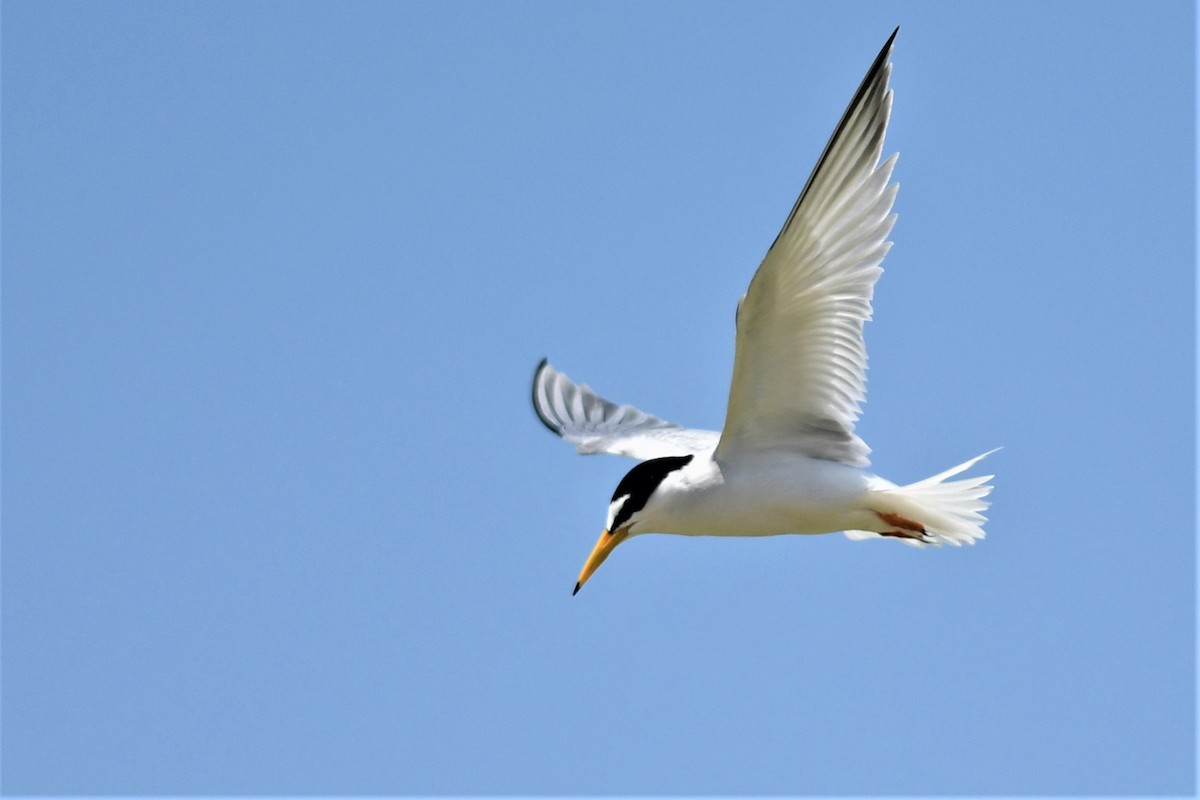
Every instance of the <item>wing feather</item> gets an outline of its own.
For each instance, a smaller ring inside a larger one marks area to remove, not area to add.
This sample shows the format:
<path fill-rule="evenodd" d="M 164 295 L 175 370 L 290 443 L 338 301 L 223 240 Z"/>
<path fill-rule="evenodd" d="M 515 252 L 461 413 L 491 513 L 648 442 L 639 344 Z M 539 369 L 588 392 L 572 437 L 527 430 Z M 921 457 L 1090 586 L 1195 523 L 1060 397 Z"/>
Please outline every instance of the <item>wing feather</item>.
<path fill-rule="evenodd" d="M 725 426 L 714 456 L 719 460 L 747 451 L 789 449 L 855 466 L 867 466 L 869 447 L 853 432 L 865 394 L 866 353 L 861 330 L 872 313 L 871 301 L 896 216 L 891 213 L 898 186 L 891 182 L 896 156 L 880 163 L 893 96 L 888 86 L 894 31 L 859 87 L 738 307 L 735 363 Z"/>
<path fill-rule="evenodd" d="M 538 366 L 533 380 L 532 399 L 535 412 L 546 427 L 577 448 L 580 454 L 606 453 L 627 456 L 642 460 L 670 456 L 687 455 L 713 449 L 720 435 L 714 431 L 688 429 L 648 414 L 628 405 L 617 405 L 596 394 L 588 386 L 576 384 L 544 360 Z"/>

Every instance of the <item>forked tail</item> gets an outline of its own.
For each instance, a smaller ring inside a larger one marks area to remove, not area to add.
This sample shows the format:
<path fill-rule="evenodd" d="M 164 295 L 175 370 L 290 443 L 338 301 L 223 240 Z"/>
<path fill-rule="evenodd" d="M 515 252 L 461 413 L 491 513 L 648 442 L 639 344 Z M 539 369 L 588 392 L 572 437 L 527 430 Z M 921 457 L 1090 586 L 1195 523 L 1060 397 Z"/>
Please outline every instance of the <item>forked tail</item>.
<path fill-rule="evenodd" d="M 987 475 L 948 481 L 996 451 L 992 450 L 936 475 L 905 486 L 896 486 L 884 481 L 871 495 L 871 507 L 886 517 L 914 521 L 924 528 L 920 534 L 901 536 L 902 540 L 915 546 L 951 544 L 957 546 L 974 542 L 985 537 L 983 526 L 987 518 L 981 513 L 990 505 L 985 499 L 993 487 L 988 483 L 995 476 Z M 873 538 L 885 534 L 867 531 L 845 531 L 848 537 L 854 539 Z"/>

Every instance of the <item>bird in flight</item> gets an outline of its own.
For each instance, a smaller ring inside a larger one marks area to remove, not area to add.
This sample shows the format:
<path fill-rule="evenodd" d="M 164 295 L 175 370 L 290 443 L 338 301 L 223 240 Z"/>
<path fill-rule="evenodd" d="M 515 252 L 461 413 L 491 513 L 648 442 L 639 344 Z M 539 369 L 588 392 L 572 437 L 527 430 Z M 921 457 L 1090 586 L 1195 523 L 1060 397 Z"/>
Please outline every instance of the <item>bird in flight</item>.
<path fill-rule="evenodd" d="M 880 51 L 843 115 L 777 237 L 766 254 L 737 307 L 735 357 L 724 428 L 721 432 L 684 428 L 629 406 L 612 403 L 542 361 L 534 376 L 531 400 L 543 424 L 583 453 L 611 453 L 640 460 L 619 482 L 609 504 L 605 527 L 577 579 L 575 594 L 621 542 L 644 533 L 739 536 L 843 532 L 852 539 L 892 537 L 915 546 L 970 543 L 982 538 L 991 475 L 954 479 L 990 452 L 915 483 L 899 485 L 867 471 L 869 447 L 853 432 L 865 394 L 864 322 L 871 317 L 873 290 L 891 243 L 887 240 L 896 218 L 892 211 L 898 185 L 890 181 L 897 155 L 879 163 L 892 104 L 890 55 L 898 27 Z"/>

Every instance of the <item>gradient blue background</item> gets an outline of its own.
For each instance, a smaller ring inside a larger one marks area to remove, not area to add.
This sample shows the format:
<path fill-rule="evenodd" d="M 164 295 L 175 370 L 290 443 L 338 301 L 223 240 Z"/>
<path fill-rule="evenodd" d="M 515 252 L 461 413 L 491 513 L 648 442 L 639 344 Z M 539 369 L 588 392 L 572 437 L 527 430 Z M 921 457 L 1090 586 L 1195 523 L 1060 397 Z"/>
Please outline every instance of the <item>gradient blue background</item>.
<path fill-rule="evenodd" d="M 1194 13 L 1190 3 L 1083 2 L 655 4 L 4 3 L 3 16 L 3 788 L 6 793 L 1180 794 L 1194 790 Z M 1001 444 L 986 466 L 998 473 L 988 540 L 972 549 L 920 550 L 835 536 L 736 541 L 645 536 L 618 551 L 577 598 L 569 592 L 602 524 L 610 492 L 631 461 L 579 457 L 540 427 L 528 405 L 528 380 L 542 355 L 606 395 L 689 425 L 720 427 L 732 357 L 734 306 L 865 69 L 898 23 L 890 151 L 899 150 L 899 221 L 869 327 L 870 393 L 861 428 L 880 474 L 910 482 Z"/>

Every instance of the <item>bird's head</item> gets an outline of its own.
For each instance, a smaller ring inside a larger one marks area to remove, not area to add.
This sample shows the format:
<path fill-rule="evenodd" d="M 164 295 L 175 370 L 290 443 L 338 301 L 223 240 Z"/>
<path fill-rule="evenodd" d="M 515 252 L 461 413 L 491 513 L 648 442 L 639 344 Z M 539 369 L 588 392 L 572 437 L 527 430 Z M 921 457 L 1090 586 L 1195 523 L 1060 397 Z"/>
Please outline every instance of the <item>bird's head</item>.
<path fill-rule="evenodd" d="M 573 593 L 577 592 L 616 547 L 630 536 L 651 531 L 643 523 L 646 515 L 662 498 L 664 483 L 668 477 L 692 461 L 693 455 L 654 458 L 641 463 L 630 470 L 618 484 L 608 508 L 607 523 L 581 572 Z"/>

